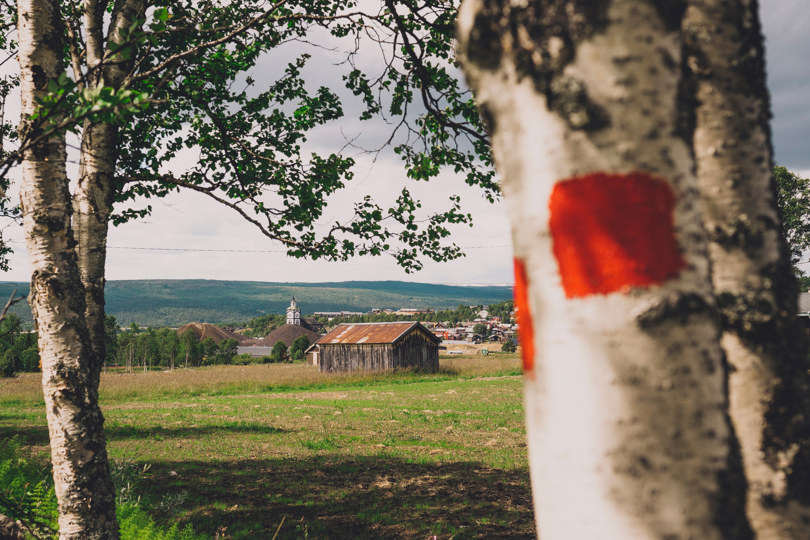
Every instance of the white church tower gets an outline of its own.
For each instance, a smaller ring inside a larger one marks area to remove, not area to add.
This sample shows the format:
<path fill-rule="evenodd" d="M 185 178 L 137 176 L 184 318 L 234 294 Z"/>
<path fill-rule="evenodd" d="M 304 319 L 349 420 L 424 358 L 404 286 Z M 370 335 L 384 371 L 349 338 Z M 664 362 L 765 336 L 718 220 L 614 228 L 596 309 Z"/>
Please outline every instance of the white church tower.
<path fill-rule="evenodd" d="M 301 325 L 301 316 L 300 314 L 301 310 L 297 306 L 294 296 L 293 297 L 291 303 L 286 312 L 286 324 L 295 325 Z"/>

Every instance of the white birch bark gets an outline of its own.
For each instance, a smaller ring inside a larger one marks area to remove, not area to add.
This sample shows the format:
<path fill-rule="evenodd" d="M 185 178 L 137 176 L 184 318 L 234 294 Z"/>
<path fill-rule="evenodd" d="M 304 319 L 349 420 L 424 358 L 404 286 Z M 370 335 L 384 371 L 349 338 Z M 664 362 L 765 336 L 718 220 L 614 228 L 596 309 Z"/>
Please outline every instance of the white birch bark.
<path fill-rule="evenodd" d="M 681 135 L 679 93 L 681 69 L 680 13 L 671 6 L 645 0 L 615 0 L 611 2 L 465 0 L 459 15 L 459 53 L 489 129 L 510 220 L 516 258 L 525 265 L 535 353 L 524 385 L 533 497 L 539 536 L 544 540 L 567 539 L 752 538 L 744 511 L 745 486 L 734 433 L 727 415 L 726 374 L 713 303 L 707 255 L 688 137 Z M 599 172 L 622 175 L 633 171 L 647 172 L 666 181 L 677 198 L 673 216 L 675 237 L 686 265 L 676 276 L 661 284 L 571 298 L 564 289 L 549 225 L 551 193 L 563 180 Z"/>
<path fill-rule="evenodd" d="M 694 142 L 699 186 L 704 203 L 714 286 L 724 324 L 723 344 L 732 368 L 730 376 L 730 413 L 739 436 L 746 474 L 750 487 L 747 507 L 752 526 L 759 539 L 810 538 L 810 487 L 807 483 L 810 464 L 810 389 L 808 385 L 807 339 L 795 318 L 797 286 L 778 227 L 779 221 L 772 178 L 772 159 L 763 49 L 755 0 L 691 0 L 683 26 L 689 53 L 688 66 L 693 77 L 696 105 Z"/>
<path fill-rule="evenodd" d="M 65 142 L 62 133 L 47 138 L 25 151 L 22 161 L 21 205 L 23 212 L 27 248 L 32 268 L 30 301 L 37 328 L 56 494 L 58 499 L 60 539 L 95 539 L 118 538 L 114 490 L 110 475 L 103 431 L 103 417 L 98 406 L 97 385 L 88 384 L 89 368 L 96 362 L 84 320 L 84 295 L 77 267 L 70 221 L 71 209 L 65 163 Z M 22 122 L 20 128 L 21 134 L 35 137 L 42 133 L 42 127 L 28 120 L 38 107 L 35 99 L 48 93 L 47 82 L 62 73 L 62 30 L 57 3 L 51 0 L 21 0 L 18 4 L 18 24 Z"/>
<path fill-rule="evenodd" d="M 112 181 L 117 154 L 116 141 L 116 127 L 109 124 L 94 124 L 87 122 L 83 131 L 82 137 L 78 185 L 73 200 L 73 225 L 78 265 L 85 294 L 85 318 L 97 363 L 91 368 L 91 376 L 96 387 L 106 356 L 104 321 L 105 321 L 104 300 L 106 249 L 110 215 L 112 210 Z"/>
<path fill-rule="evenodd" d="M 86 318 L 92 345 L 99 363 L 91 370 L 91 375 L 96 384 L 106 356 L 104 321 L 105 317 L 104 304 L 105 268 L 108 231 L 113 202 L 114 188 L 113 183 L 118 154 L 118 126 L 114 124 L 87 121 L 84 126 L 81 145 L 79 179 L 73 202 L 73 225 L 77 246 L 78 265 L 85 290 Z M 85 26 L 87 37 L 87 79 L 85 83 L 90 90 L 104 85 L 118 90 L 132 62 L 112 55 L 110 51 L 120 37 L 120 31 L 127 29 L 144 8 L 143 0 L 127 0 L 116 2 L 111 16 L 106 49 L 103 31 L 103 16 L 107 4 L 98 0 L 85 0 Z"/>

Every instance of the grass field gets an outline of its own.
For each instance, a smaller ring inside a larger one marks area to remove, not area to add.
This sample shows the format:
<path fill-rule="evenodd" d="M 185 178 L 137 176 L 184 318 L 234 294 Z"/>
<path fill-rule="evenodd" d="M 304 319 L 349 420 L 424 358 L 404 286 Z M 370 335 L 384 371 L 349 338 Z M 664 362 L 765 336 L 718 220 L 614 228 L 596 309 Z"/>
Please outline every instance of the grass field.
<path fill-rule="evenodd" d="M 141 505 L 162 524 L 189 524 L 204 537 L 239 538 L 295 538 L 447 538 L 527 538 L 534 537 L 518 359 L 513 355 L 442 357 L 440 374 L 399 373 L 357 377 L 322 375 L 314 367 L 299 365 L 222 366 L 165 372 L 103 375 L 101 389 L 102 406 L 107 420 L 108 446 L 119 488 L 129 484 L 132 495 L 141 497 Z M 18 435 L 29 455 L 47 460 L 47 432 L 38 375 L 29 374 L 13 379 L 0 379 L 0 438 Z"/>

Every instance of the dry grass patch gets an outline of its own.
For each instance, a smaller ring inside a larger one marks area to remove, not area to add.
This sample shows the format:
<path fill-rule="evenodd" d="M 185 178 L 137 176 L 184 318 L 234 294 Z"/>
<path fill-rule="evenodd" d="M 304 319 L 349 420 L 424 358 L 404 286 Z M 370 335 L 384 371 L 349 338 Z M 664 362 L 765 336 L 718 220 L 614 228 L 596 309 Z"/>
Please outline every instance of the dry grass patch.
<path fill-rule="evenodd" d="M 333 386 L 351 386 L 398 380 L 463 378 L 520 373 L 520 361 L 516 354 L 501 354 L 485 356 L 475 354 L 440 358 L 440 371 L 436 374 L 415 374 L 410 372 L 345 374 L 321 373 L 317 367 L 301 364 L 263 364 L 243 366 L 214 366 L 174 370 L 125 373 L 116 370 L 101 373 L 100 394 L 102 403 L 146 397 L 170 397 L 212 394 L 231 394 L 279 390 L 299 389 L 310 387 L 318 389 Z M 37 373 L 25 373 L 13 378 L 0 378 L 0 404 L 7 402 L 42 402 L 41 374 Z"/>

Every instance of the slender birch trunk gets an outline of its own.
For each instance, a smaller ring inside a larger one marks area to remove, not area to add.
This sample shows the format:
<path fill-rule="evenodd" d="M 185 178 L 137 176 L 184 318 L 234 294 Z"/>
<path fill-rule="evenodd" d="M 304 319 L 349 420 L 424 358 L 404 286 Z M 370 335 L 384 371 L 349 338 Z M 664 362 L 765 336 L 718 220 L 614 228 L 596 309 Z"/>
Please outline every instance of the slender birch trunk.
<path fill-rule="evenodd" d="M 756 0 L 691 0 L 683 25 L 696 101 L 695 149 L 699 187 L 704 203 L 715 292 L 724 324 L 723 345 L 733 369 L 730 376 L 730 413 L 740 439 L 746 475 L 750 485 L 747 508 L 755 532 L 760 539 L 810 538 L 810 400 L 807 339 L 796 320 L 798 289 L 780 231 L 772 174 L 772 156 L 769 123 L 769 103 L 765 82 L 764 57 Z"/>
<path fill-rule="evenodd" d="M 104 295 L 107 239 L 114 194 L 114 173 L 119 154 L 118 139 L 118 126 L 114 124 L 88 121 L 84 125 L 82 136 L 78 185 L 73 200 L 73 223 L 77 246 L 78 264 L 85 289 L 86 319 L 94 351 L 101 362 L 106 357 Z M 114 55 L 112 50 L 120 36 L 119 32 L 127 29 L 144 8 L 144 0 L 132 0 L 115 2 L 105 47 L 103 19 L 107 4 L 98 0 L 86 0 L 84 18 L 87 36 L 86 51 L 87 75 L 85 83 L 90 90 L 101 85 L 119 89 L 133 62 Z M 97 385 L 100 366 L 93 366 L 92 375 Z"/>
<path fill-rule="evenodd" d="M 103 427 L 103 417 L 98 405 L 97 385 L 91 384 L 89 376 L 91 366 L 98 365 L 84 319 L 84 294 L 77 266 L 71 223 L 70 195 L 65 167 L 65 143 L 63 134 L 55 134 L 26 150 L 22 160 L 21 206 L 23 211 L 27 248 L 32 268 L 30 301 L 37 328 L 56 494 L 58 499 L 60 539 L 96 539 L 119 538 L 115 510 L 115 495 L 108 464 Z M 22 122 L 19 129 L 23 136 L 38 137 L 43 128 L 29 119 L 38 109 L 36 98 L 48 94 L 47 82 L 64 72 L 62 61 L 62 23 L 59 16 L 59 4 L 51 0 L 21 0 L 18 4 L 18 24 Z"/>
<path fill-rule="evenodd" d="M 90 375 L 93 384 L 98 385 L 101 368 L 106 357 L 104 294 L 107 235 L 113 200 L 112 180 L 117 157 L 116 140 L 117 128 L 109 124 L 94 124 L 87 122 L 84 128 L 82 137 L 78 185 L 73 200 L 73 223 L 79 269 L 85 294 L 85 318 L 92 346 L 98 363 L 91 367 Z"/>
<path fill-rule="evenodd" d="M 687 105 L 681 102 L 681 14 L 677 4 L 646 0 L 515 2 L 500 0 L 465 0 L 459 15 L 459 54 L 489 130 L 511 223 L 516 260 L 516 294 L 524 355 L 526 412 L 533 495 L 539 536 L 543 539 L 752 539 L 744 508 L 746 487 L 735 434 L 727 413 L 726 370 L 713 296 L 692 157 Z"/>

